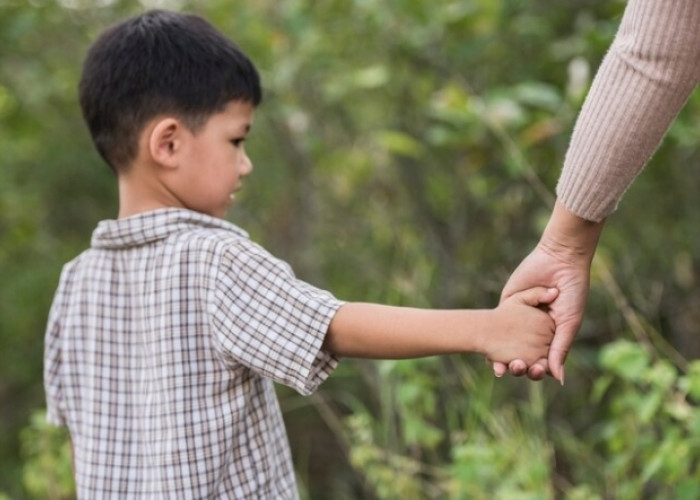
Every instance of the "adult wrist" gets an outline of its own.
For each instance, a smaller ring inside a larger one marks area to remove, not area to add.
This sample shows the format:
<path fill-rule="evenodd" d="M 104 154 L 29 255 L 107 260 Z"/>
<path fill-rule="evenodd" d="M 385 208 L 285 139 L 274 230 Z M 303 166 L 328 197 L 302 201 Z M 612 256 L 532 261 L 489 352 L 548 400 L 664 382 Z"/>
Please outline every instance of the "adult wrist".
<path fill-rule="evenodd" d="M 569 210 L 557 199 L 548 223 L 538 245 L 546 252 L 564 260 L 575 262 L 583 260 L 592 261 L 605 221 L 596 222 L 590 221 L 576 215 Z"/>

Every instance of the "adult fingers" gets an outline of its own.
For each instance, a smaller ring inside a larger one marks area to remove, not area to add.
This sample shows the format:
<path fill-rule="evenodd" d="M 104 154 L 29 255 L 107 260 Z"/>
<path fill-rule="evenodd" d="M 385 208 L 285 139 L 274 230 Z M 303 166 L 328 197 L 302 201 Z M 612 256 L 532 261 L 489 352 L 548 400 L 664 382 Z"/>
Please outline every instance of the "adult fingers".
<path fill-rule="evenodd" d="M 508 366 L 508 368 L 511 374 L 517 377 L 519 377 L 527 373 L 528 368 L 526 363 L 523 360 L 517 359 L 511 361 Z"/>
<path fill-rule="evenodd" d="M 527 374 L 529 379 L 536 381 L 544 378 L 548 371 L 548 363 L 546 358 L 542 358 L 529 367 Z"/>

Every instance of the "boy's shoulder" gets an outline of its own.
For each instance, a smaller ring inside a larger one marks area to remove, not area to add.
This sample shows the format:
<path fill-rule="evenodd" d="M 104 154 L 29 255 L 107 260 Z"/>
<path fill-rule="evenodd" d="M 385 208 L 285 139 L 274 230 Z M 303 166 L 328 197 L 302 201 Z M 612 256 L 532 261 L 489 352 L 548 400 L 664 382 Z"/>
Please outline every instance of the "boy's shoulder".
<path fill-rule="evenodd" d="M 110 219 L 99 222 L 92 235 L 90 247 L 65 264 L 64 273 L 69 274 L 72 269 L 88 267 L 96 260 L 120 259 L 127 253 L 135 257 L 139 254 L 154 251 L 195 258 L 199 255 L 219 258 L 223 255 L 255 254 L 259 256 L 272 257 L 262 246 L 252 241 L 246 231 L 234 223 L 197 212 L 184 209 L 169 208 L 155 210 L 120 219 Z"/>
<path fill-rule="evenodd" d="M 230 272 L 236 273 L 243 268 L 284 268 L 286 273 L 288 265 L 271 254 L 263 247 L 251 240 L 247 232 L 231 222 L 184 209 L 163 209 L 123 219 L 101 221 L 93 232 L 90 246 L 72 259 L 64 264 L 60 276 L 57 295 L 72 294 L 78 288 L 86 286 L 91 289 L 95 283 L 103 281 L 115 271 L 123 273 L 124 283 L 139 279 L 144 271 L 156 267 L 186 266 L 192 272 L 209 276 L 218 276 Z M 110 279 L 98 291 L 108 291 Z"/>
<path fill-rule="evenodd" d="M 175 208 L 164 208 L 138 214 L 126 218 L 100 221 L 92 235 L 90 250 L 102 250 L 129 251 L 143 247 L 147 247 L 160 244 L 180 244 L 187 242 L 217 243 L 222 242 L 249 241 L 249 234 L 238 226 L 228 221 L 190 210 Z"/>

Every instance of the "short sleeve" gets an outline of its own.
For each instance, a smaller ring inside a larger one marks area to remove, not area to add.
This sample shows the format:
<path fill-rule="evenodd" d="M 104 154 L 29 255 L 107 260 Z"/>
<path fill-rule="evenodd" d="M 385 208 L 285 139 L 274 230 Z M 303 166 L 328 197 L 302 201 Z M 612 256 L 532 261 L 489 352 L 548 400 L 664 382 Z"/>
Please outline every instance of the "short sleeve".
<path fill-rule="evenodd" d="M 60 376 L 62 360 L 61 355 L 61 330 L 60 325 L 61 307 L 66 272 L 64 271 L 50 311 L 45 335 L 44 352 L 44 365 L 43 372 L 47 411 L 47 420 L 51 425 L 66 426 L 63 408 L 63 392 Z"/>
<path fill-rule="evenodd" d="M 311 394 L 330 374 L 337 365 L 337 358 L 320 350 L 331 320 L 343 303 L 328 292 L 297 279 L 288 264 L 274 257 L 258 245 L 248 240 L 243 240 L 225 250 L 217 269 L 210 310 L 214 337 L 225 358 L 245 366 L 260 375 L 293 388 L 303 395 Z"/>

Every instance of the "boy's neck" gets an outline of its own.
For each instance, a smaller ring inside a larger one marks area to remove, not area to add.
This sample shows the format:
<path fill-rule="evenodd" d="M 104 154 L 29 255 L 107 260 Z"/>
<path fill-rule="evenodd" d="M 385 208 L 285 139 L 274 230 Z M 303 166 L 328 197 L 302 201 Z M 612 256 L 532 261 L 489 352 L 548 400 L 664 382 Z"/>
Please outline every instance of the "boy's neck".
<path fill-rule="evenodd" d="M 162 208 L 183 208 L 177 199 L 154 177 L 143 174 L 144 170 L 133 164 L 127 172 L 118 174 L 119 202 L 119 209 L 118 218 L 120 219 Z"/>

